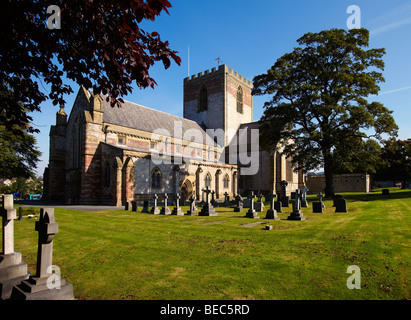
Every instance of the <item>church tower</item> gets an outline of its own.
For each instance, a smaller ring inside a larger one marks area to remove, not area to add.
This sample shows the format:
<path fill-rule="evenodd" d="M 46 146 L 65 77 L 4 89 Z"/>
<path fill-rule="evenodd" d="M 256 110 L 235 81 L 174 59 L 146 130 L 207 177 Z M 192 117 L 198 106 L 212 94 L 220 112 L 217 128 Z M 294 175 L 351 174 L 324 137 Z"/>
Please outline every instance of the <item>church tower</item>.
<path fill-rule="evenodd" d="M 241 124 L 248 123 L 253 121 L 253 99 L 251 94 L 252 88 L 252 82 L 235 72 L 226 65 L 221 65 L 217 68 L 213 68 L 184 79 L 184 118 L 195 121 L 205 129 L 220 129 L 224 130 L 224 147 L 228 146 L 231 140 L 239 128 Z"/>

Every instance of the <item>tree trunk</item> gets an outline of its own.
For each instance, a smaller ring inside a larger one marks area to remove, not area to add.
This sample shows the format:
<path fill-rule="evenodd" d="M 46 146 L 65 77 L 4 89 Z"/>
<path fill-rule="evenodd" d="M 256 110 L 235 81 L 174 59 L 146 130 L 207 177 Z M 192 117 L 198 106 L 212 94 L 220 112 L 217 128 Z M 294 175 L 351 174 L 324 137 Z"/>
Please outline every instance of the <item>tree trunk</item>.
<path fill-rule="evenodd" d="M 326 198 L 330 198 L 334 196 L 333 174 L 332 162 L 332 158 L 331 154 L 329 150 L 323 152 L 324 156 L 324 170 L 326 186 L 325 187 L 325 196 Z"/>

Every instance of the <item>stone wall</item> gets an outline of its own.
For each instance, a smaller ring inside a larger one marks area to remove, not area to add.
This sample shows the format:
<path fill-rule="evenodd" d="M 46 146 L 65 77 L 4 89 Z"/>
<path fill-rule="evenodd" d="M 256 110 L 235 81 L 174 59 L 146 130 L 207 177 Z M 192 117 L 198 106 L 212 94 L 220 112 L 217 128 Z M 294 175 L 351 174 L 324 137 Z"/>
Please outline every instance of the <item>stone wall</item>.
<path fill-rule="evenodd" d="M 363 174 L 338 174 L 334 175 L 334 193 L 349 192 L 365 192 L 367 193 L 371 191 L 370 180 L 370 176 L 367 174 Z M 316 194 L 320 192 L 324 193 L 325 187 L 325 175 L 308 175 L 306 181 L 307 188 L 309 189 L 308 194 Z"/>

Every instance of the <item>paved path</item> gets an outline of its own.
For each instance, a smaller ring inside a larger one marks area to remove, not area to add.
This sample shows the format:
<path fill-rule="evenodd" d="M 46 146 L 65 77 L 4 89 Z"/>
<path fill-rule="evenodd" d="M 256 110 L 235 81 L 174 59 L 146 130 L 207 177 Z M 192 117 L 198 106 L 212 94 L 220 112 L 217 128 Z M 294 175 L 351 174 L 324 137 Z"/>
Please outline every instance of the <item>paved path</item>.
<path fill-rule="evenodd" d="M 46 202 L 39 200 L 17 200 L 13 203 L 18 204 L 19 204 L 25 207 L 44 207 L 61 208 L 74 210 L 91 212 L 96 211 L 119 210 L 124 210 L 125 208 L 124 206 L 120 206 L 118 207 L 114 206 L 94 205 L 69 205 L 55 204 Z"/>

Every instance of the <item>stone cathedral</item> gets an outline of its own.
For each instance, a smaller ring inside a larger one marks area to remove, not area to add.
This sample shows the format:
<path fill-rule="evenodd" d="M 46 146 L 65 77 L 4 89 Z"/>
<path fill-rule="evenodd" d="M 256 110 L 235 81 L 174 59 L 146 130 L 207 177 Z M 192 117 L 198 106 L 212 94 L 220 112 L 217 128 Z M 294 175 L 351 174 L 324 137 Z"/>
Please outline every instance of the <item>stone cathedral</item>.
<path fill-rule="evenodd" d="M 183 118 L 130 102 L 124 101 L 121 108 L 111 107 L 103 95 L 97 95 L 84 88 L 80 88 L 69 116 L 62 105 L 56 115 L 56 124 L 51 126 L 49 162 L 44 174 L 44 196 L 47 200 L 63 202 L 67 204 L 100 204 L 120 206 L 129 201 L 152 198 L 154 194 L 180 194 L 184 200 L 194 194 L 197 200 L 201 200 L 202 189 L 208 187 L 215 192 L 216 199 L 223 199 L 226 192 L 232 197 L 239 193 L 244 195 L 250 190 L 268 193 L 271 189 L 280 192 L 280 180 L 288 181 L 288 193 L 304 185 L 303 173 L 294 171 L 290 160 L 281 155 L 278 151 L 270 153 L 258 148 L 258 122 L 253 122 L 253 110 L 252 83 L 225 65 L 215 68 L 184 79 L 184 109 Z"/>

